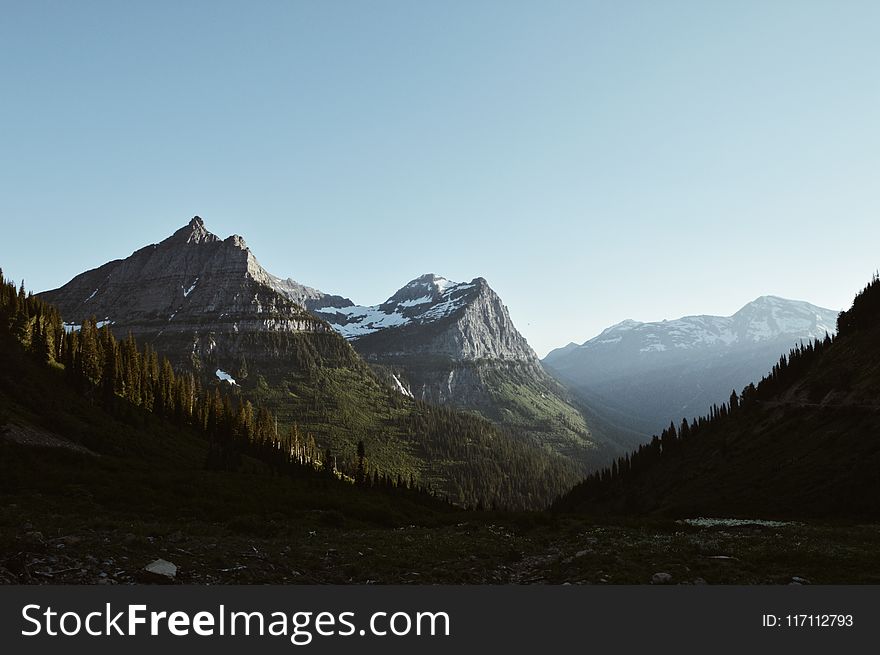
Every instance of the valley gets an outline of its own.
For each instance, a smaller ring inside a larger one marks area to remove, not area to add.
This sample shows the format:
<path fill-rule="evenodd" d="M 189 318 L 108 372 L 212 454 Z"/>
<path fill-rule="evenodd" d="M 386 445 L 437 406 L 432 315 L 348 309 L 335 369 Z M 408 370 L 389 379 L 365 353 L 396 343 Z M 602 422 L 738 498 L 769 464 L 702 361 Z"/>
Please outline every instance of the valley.
<path fill-rule="evenodd" d="M 395 526 L 328 509 L 259 511 L 250 517 L 188 517 L 185 525 L 160 514 L 125 511 L 47 495 L 32 496 L 0 509 L 0 583 L 11 584 L 443 584 L 725 584 L 750 585 L 825 584 L 880 584 L 880 566 L 875 555 L 880 545 L 880 524 L 849 522 L 783 522 L 778 524 L 696 525 L 674 520 L 592 519 L 570 515 L 459 513 L 426 522 L 423 517 Z M 173 579 L 151 575 L 143 569 L 158 558 L 178 567 Z"/>
<path fill-rule="evenodd" d="M 552 371 L 575 352 L 624 343 L 643 354 L 698 350 L 707 362 L 738 358 L 741 375 L 791 339 L 793 329 L 803 336 L 759 381 L 708 407 L 708 413 L 667 426 L 649 438 L 640 432 L 624 393 L 590 394 L 560 373 L 558 381 L 548 374 L 485 279 L 459 285 L 432 274 L 414 279 L 382 305 L 367 308 L 265 272 L 240 237 L 215 238 L 198 218 L 167 239 L 74 278 L 58 290 L 34 296 L 4 280 L 0 300 L 0 497 L 0 582 L 33 584 L 234 583 L 434 584 L 810 584 L 878 581 L 875 552 L 878 542 L 877 342 L 878 282 L 876 277 L 832 326 L 832 312 L 776 298 L 759 299 L 730 319 L 717 319 L 707 339 L 707 317 L 697 317 L 699 339 L 681 325 L 658 338 L 658 325 L 626 323 L 606 331 L 597 344 L 566 348 L 545 360 Z M 602 370 L 630 376 L 631 384 L 658 384 L 609 350 Z M 665 364 L 653 369 L 661 382 L 674 369 Z M 729 378 L 709 367 L 707 375 L 727 384 Z M 151 573 L 151 561 L 174 575 Z M 695 343 L 726 348 L 722 356 Z"/>

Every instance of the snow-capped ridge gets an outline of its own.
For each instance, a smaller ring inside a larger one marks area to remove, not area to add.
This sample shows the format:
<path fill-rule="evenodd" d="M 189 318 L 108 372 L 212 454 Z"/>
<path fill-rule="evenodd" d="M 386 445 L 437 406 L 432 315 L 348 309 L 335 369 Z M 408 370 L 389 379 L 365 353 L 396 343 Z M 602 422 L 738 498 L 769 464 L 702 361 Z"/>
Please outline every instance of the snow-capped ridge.
<path fill-rule="evenodd" d="M 719 346 L 733 347 L 782 339 L 820 339 L 836 333 L 837 312 L 816 306 L 804 301 L 792 300 L 766 294 L 746 304 L 731 316 L 697 315 L 651 322 L 641 322 L 628 319 L 607 328 L 595 337 L 581 344 L 577 349 L 584 350 L 626 343 L 639 346 L 638 350 L 644 353 Z M 572 349 L 565 347 L 547 356 L 552 359 Z"/>
<path fill-rule="evenodd" d="M 392 352 L 397 356 L 440 356 L 462 361 L 485 359 L 527 362 L 538 365 L 537 356 L 513 324 L 507 309 L 483 277 L 477 277 L 468 282 L 457 282 L 433 273 L 428 273 L 410 280 L 383 303 L 372 306 L 349 305 L 341 307 L 339 303 L 315 304 L 309 307 L 312 313 L 325 320 L 345 338 L 356 343 L 356 349 L 385 356 Z"/>

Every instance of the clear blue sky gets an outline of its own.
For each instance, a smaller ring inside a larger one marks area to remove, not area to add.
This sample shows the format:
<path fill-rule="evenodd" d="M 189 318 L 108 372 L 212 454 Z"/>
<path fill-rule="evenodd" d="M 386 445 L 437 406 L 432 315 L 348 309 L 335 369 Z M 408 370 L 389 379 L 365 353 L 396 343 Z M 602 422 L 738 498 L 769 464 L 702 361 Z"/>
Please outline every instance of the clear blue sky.
<path fill-rule="evenodd" d="M 464 2 L 37 2 L 3 2 L 0 30 L 0 267 L 37 291 L 58 286 L 77 273 L 162 239 L 198 213 L 218 235 L 242 234 L 267 270 L 367 304 L 378 302 L 424 271 L 463 281 L 482 275 L 501 294 L 516 323 L 540 354 L 573 340 L 581 342 L 621 319 L 655 320 L 693 313 L 729 314 L 759 294 L 776 294 L 841 309 L 880 263 L 880 2 L 790 1 L 720 2 Z"/>

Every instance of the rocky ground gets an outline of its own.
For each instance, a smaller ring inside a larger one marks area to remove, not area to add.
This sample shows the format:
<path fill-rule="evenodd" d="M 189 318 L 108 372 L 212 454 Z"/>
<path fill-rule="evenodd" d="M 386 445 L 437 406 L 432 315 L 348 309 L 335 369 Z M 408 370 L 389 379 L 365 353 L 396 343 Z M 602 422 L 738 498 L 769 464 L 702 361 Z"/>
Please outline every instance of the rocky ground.
<path fill-rule="evenodd" d="M 798 523 L 674 522 L 598 524 L 575 518 L 554 519 L 532 513 L 511 516 L 465 515 L 466 519 L 440 527 L 358 528 L 338 525 L 338 515 L 315 512 L 298 526 L 240 524 L 193 524 L 185 531 L 155 524 L 95 519 L 85 524 L 75 518 L 56 516 L 30 521 L 24 509 L 14 505 L 0 509 L 0 582 L 10 584 L 125 584 L 148 583 L 199 584 L 827 584 L 880 582 L 880 525 L 823 525 Z"/>

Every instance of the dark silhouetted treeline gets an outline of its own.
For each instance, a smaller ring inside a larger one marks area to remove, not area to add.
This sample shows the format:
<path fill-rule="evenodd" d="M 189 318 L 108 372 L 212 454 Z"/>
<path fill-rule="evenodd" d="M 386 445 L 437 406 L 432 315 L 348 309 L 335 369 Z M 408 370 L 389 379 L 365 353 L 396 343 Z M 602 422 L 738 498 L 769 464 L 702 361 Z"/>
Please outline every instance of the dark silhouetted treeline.
<path fill-rule="evenodd" d="M 875 274 L 869 284 L 856 296 L 851 309 L 840 313 L 838 320 L 838 334 L 833 338 L 829 335 L 805 344 L 801 342 L 780 359 L 757 385 L 751 383 L 739 393 L 733 390 L 728 402 L 712 406 L 707 414 L 689 421 L 684 418 L 678 426 L 673 422 L 651 441 L 586 478 L 553 504 L 555 510 L 573 510 L 589 506 L 591 499 L 629 498 L 634 483 L 639 483 L 662 462 L 668 463 L 683 458 L 689 447 L 711 433 L 713 437 L 724 434 L 727 427 L 736 427 L 741 414 L 761 404 L 785 404 L 779 397 L 804 378 L 819 358 L 841 339 L 864 329 L 875 327 L 880 323 L 880 278 Z M 791 402 L 802 407 L 816 405 L 831 391 L 846 390 L 846 386 L 834 377 L 827 376 L 817 380 L 811 380 L 807 397 Z M 722 438 L 716 440 L 723 457 L 728 446 L 727 439 Z"/>

